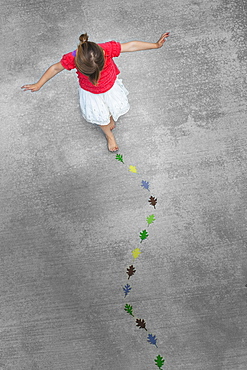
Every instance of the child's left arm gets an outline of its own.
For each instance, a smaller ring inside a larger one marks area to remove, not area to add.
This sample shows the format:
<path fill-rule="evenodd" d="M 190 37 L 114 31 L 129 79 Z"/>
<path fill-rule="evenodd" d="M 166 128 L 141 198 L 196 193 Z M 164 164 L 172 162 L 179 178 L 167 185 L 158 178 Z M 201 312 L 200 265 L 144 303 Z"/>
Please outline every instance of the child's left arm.
<path fill-rule="evenodd" d="M 156 43 L 152 43 L 139 41 L 131 41 L 126 43 L 122 43 L 121 46 L 121 52 L 131 52 L 145 50 L 161 48 L 166 40 L 167 37 L 169 37 L 169 32 L 165 32 L 167 33 L 162 34 L 158 41 Z"/>

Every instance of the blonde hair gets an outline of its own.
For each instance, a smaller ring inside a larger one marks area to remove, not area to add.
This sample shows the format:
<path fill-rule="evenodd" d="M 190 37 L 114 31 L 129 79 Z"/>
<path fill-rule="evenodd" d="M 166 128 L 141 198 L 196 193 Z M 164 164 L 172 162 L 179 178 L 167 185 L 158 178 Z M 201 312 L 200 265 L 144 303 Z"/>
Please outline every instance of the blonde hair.
<path fill-rule="evenodd" d="M 77 53 L 75 59 L 76 66 L 79 71 L 84 75 L 88 76 L 93 85 L 97 85 L 98 81 L 100 77 L 100 71 L 104 68 L 105 60 L 103 50 L 100 46 L 93 42 L 88 41 L 88 36 L 86 32 L 85 34 L 81 34 L 79 38 L 80 42 L 78 46 Z"/>

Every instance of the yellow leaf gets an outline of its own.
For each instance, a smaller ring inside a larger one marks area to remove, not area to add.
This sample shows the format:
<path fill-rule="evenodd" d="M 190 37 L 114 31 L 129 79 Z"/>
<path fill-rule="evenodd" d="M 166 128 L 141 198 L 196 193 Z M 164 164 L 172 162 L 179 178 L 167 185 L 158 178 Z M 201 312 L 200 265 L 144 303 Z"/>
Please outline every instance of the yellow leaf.
<path fill-rule="evenodd" d="M 130 165 L 129 167 L 129 171 L 135 173 L 137 173 L 137 170 L 135 166 Z"/>
<path fill-rule="evenodd" d="M 137 248 L 133 250 L 132 253 L 134 259 L 135 259 L 140 255 L 141 251 L 139 248 Z"/>

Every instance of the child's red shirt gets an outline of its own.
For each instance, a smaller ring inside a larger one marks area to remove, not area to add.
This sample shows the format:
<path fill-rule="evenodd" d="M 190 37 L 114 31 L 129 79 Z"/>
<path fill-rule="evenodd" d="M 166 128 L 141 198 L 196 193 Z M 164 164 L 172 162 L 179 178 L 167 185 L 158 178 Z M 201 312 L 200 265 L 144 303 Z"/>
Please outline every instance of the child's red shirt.
<path fill-rule="evenodd" d="M 105 64 L 103 70 L 101 71 L 100 78 L 96 86 L 91 83 L 88 76 L 83 75 L 76 67 L 75 61 L 76 49 L 72 52 L 65 54 L 60 61 L 60 62 L 65 69 L 70 70 L 76 68 L 79 81 L 79 84 L 81 88 L 90 92 L 97 94 L 103 93 L 109 90 L 114 84 L 117 76 L 120 72 L 118 68 L 114 62 L 112 58 L 120 56 L 121 50 L 121 43 L 114 41 L 102 43 L 97 44 L 104 49 L 105 53 Z"/>

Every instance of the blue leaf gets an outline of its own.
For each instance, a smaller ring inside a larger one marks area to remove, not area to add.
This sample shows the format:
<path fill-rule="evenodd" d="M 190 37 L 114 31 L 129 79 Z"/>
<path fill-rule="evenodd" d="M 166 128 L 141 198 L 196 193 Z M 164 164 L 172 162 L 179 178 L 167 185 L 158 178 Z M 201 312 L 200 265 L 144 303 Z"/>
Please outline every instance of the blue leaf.
<path fill-rule="evenodd" d="M 155 335 L 153 336 L 152 334 L 148 334 L 148 340 L 147 340 L 149 343 L 155 345 L 158 349 L 156 342 L 157 344 L 157 339 Z"/>
<path fill-rule="evenodd" d="M 124 288 L 123 286 L 123 288 L 125 294 L 125 298 L 129 293 L 131 289 L 132 289 L 129 284 L 126 284 Z"/>
<path fill-rule="evenodd" d="M 142 180 L 142 184 L 141 185 L 143 188 L 149 190 L 147 191 L 151 191 L 149 189 L 149 184 L 150 186 L 149 182 Z"/>

